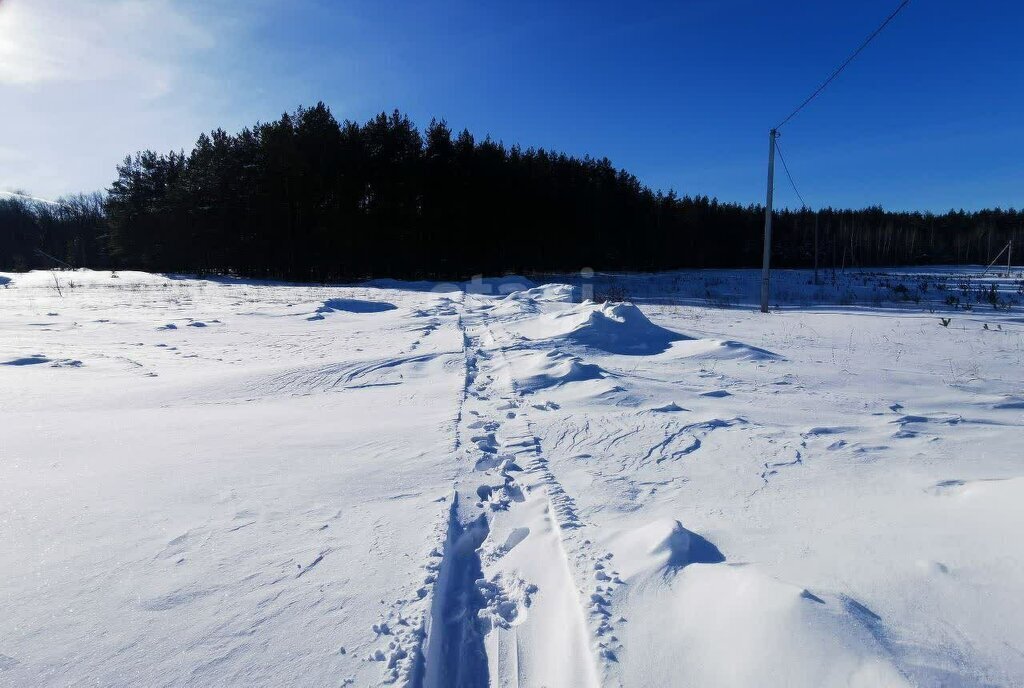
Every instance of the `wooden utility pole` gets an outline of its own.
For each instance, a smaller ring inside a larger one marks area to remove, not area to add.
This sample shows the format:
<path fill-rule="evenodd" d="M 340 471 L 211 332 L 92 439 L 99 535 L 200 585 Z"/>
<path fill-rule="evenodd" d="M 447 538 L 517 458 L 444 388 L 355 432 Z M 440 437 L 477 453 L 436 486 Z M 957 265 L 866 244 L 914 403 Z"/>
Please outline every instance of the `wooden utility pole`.
<path fill-rule="evenodd" d="M 774 171 L 775 149 L 778 132 L 773 128 L 770 132 L 770 139 L 766 201 L 762 276 L 761 287 L 761 300 L 760 309 L 762 313 L 769 313 L 769 304 L 770 268 L 773 201 Z"/>
<path fill-rule="evenodd" d="M 770 130 L 770 139 L 767 195 L 765 213 L 765 225 L 761 293 L 761 312 L 768 313 L 769 307 L 771 236 L 774 164 L 776 141 L 780 129 L 789 122 L 824 90 L 864 49 L 874 38 L 878 36 L 899 13 L 909 4 L 910 0 L 901 0 L 898 6 L 887 17 L 875 31 L 870 34 L 851 55 L 822 82 L 809 96 L 778 124 Z M 854 248 L 851 228 L 851 243 L 849 249 L 853 260 Z M 844 244 L 844 266 L 846 248 Z M 785 158 L 783 164 L 785 168 Z"/>

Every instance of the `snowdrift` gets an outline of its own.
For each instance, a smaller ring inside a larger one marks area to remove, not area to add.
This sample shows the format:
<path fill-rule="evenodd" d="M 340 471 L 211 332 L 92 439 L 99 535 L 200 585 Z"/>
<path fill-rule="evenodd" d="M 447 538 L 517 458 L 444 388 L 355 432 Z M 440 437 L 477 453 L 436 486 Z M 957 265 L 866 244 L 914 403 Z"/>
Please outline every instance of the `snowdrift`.
<path fill-rule="evenodd" d="M 553 283 L 509 293 L 505 298 L 506 301 L 524 301 L 528 300 L 541 302 L 572 303 L 577 293 L 576 287 L 566 284 Z"/>
<path fill-rule="evenodd" d="M 513 365 L 516 389 L 522 393 L 531 393 L 575 382 L 604 379 L 608 374 L 597 365 L 584 363 L 580 358 L 555 350 L 542 354 L 531 354 L 523 358 Z"/>
<path fill-rule="evenodd" d="M 690 338 L 654 324 L 634 305 L 628 302 L 596 304 L 588 301 L 577 306 L 555 313 L 545 315 L 522 327 L 523 334 L 529 339 L 536 340 L 564 339 L 579 345 L 609 353 L 625 355 L 649 355 L 665 352 L 673 342 Z"/>
<path fill-rule="evenodd" d="M 765 317 L 756 310 L 705 308 L 705 283 L 730 281 L 721 271 L 630 277 L 624 290 L 642 305 L 575 303 L 564 284 L 528 285 L 501 295 L 515 277 L 464 284 L 305 285 L 122 272 L 58 272 L 41 272 L 8 275 L 0 290 L 0 409 L 5 461 L 0 461 L 0 496 L 11 514 L 0 555 L 6 593 L 0 597 L 0 685 L 125 685 L 144 675 L 169 685 L 586 686 L 1024 686 L 1024 578 L 1024 474 L 1018 457 L 1024 400 L 1019 312 L 958 310 L 946 327 L 928 305 L 796 310 Z M 698 295 L 684 310 L 660 306 L 690 288 Z M 808 273 L 780 271 L 786 285 L 808 285 Z"/>
<path fill-rule="evenodd" d="M 691 339 L 679 346 L 674 352 L 681 356 L 709 360 L 754 361 L 783 360 L 781 356 L 773 352 L 738 341 L 732 340 L 704 339 Z"/>
<path fill-rule="evenodd" d="M 822 687 L 833 686 L 873 688 L 910 685 L 892 661 L 879 617 L 852 598 L 842 597 L 828 601 L 802 588 L 771 577 L 754 565 L 730 564 L 713 544 L 670 519 L 661 519 L 646 526 L 620 534 L 611 542 L 619 574 L 625 581 L 624 618 L 645 620 L 643 624 L 623 624 L 624 649 L 622 660 L 627 685 L 677 685 L 685 675 L 687 684 L 706 686 L 752 686 L 757 685 Z"/>
<path fill-rule="evenodd" d="M 528 289 L 514 291 L 501 298 L 490 310 L 490 314 L 495 317 L 505 317 L 513 319 L 528 315 L 535 315 L 541 313 L 544 304 L 559 303 L 572 303 L 575 299 L 576 291 L 574 287 L 564 284 L 547 284 L 541 286 Z"/>

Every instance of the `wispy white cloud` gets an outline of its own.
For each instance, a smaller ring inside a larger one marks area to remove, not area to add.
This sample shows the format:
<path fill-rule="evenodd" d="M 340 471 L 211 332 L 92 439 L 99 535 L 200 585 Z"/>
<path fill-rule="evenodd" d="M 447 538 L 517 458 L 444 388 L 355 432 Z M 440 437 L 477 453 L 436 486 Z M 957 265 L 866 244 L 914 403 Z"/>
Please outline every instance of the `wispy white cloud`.
<path fill-rule="evenodd" d="M 0 0 L 0 173 L 0 189 L 21 189 L 45 197 L 109 187 L 124 156 L 139 150 L 189 150 L 199 133 L 219 126 L 232 130 L 279 115 L 282 111 L 323 98 L 336 105 L 368 90 L 374 83 L 363 75 L 380 72 L 341 66 L 335 54 L 349 49 L 353 42 L 351 21 L 341 23 L 350 33 L 339 38 L 335 5 L 323 0 L 117 0 Z"/>
<path fill-rule="evenodd" d="M 21 86 L 30 86 L 54 82 L 117 82 L 134 88 L 145 97 L 165 96 L 181 83 L 185 63 L 215 45 L 215 35 L 189 14 L 181 3 L 175 4 L 167 0 L 77 0 L 73 2 L 54 0 L 0 0 L 0 83 Z"/>
<path fill-rule="evenodd" d="M 224 62 L 237 52 L 258 3 L 229 3 L 218 0 L 0 0 L 0 101 L 4 104 L 0 127 L 4 147 L 0 149 L 0 188 L 23 189 L 48 197 L 106 186 L 114 177 L 116 164 L 127 154 L 146 148 L 161 150 L 188 148 L 199 132 L 220 124 L 231 97 L 233 80 L 224 70 Z"/>

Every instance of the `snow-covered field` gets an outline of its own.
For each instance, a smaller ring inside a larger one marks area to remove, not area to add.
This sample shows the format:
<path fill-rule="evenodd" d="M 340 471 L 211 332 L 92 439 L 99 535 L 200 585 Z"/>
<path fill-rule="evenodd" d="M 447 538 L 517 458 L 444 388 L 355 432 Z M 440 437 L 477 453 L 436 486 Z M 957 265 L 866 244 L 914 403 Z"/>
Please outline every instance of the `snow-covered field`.
<path fill-rule="evenodd" d="M 135 273 L 59 272 L 60 295 L 51 273 L 0 274 L 0 685 L 258 685 L 549 686 L 1024 686 L 1024 324 L 1020 279 L 934 268 L 823 276 L 824 286 L 810 285 L 808 272 L 778 272 L 773 288 L 780 308 L 768 316 L 753 309 L 759 274 L 753 271 L 697 271 L 666 274 L 483 280 L 464 285 L 379 283 L 346 287 L 293 286 L 226 279 L 202 280 Z M 609 303 L 575 302 L 592 291 Z"/>

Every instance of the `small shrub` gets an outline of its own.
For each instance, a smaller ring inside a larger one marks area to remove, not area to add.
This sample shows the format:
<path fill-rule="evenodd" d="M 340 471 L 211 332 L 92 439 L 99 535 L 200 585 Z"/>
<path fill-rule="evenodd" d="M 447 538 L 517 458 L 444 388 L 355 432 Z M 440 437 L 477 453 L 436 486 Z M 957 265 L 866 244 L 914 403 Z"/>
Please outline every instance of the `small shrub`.
<path fill-rule="evenodd" d="M 1009 308 L 1009 303 L 1000 299 L 996 283 L 992 283 L 987 291 L 984 292 L 985 300 L 992 306 L 994 310 L 998 310 L 1001 308 Z"/>

